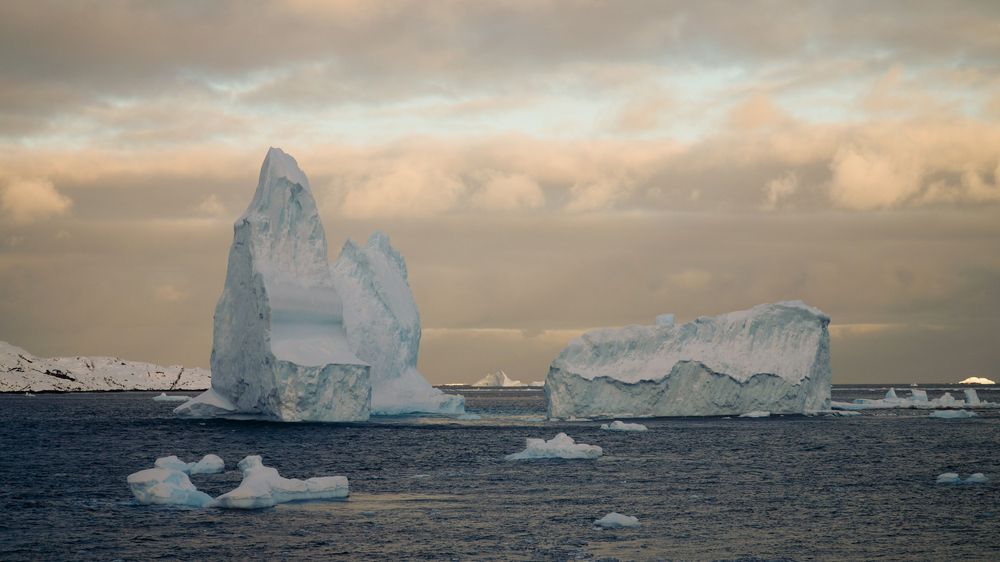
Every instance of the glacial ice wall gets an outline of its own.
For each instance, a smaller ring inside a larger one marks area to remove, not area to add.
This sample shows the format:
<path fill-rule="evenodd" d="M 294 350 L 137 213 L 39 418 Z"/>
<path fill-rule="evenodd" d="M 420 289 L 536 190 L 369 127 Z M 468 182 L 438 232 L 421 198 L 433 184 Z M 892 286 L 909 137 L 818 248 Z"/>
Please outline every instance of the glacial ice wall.
<path fill-rule="evenodd" d="M 662 315 L 656 325 L 592 330 L 573 340 L 552 363 L 544 385 L 550 418 L 591 417 L 637 417 L 731 415 L 760 410 L 775 413 L 797 413 L 830 409 L 829 318 L 822 312 L 797 300 L 756 306 L 752 309 L 699 319 L 678 326 Z"/>
<path fill-rule="evenodd" d="M 236 221 L 224 289 L 215 311 L 210 390 L 175 409 L 175 413 L 199 417 L 236 414 L 286 421 L 348 421 L 368 419 L 370 412 L 369 366 L 355 356 L 349 345 L 343 323 L 343 305 L 334 284 L 327 257 L 327 239 L 306 177 L 293 158 L 277 148 L 270 148 L 262 166 L 257 190 L 246 212 Z"/>
<path fill-rule="evenodd" d="M 375 232 L 363 248 L 348 239 L 332 268 L 335 285 L 343 300 L 343 319 L 350 347 L 357 356 L 371 365 L 372 414 L 393 415 L 413 413 L 436 413 L 459 414 L 464 412 L 464 397 L 445 393 L 431 386 L 417 369 L 417 364 L 421 333 L 420 317 L 409 285 L 405 261 L 383 233 Z"/>

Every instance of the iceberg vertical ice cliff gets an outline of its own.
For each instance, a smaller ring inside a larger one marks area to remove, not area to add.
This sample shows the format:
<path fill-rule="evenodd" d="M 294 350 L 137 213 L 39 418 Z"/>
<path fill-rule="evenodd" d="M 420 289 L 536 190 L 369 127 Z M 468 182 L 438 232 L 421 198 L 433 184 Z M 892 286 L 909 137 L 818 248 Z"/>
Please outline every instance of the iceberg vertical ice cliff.
<path fill-rule="evenodd" d="M 369 366 L 355 356 L 349 345 L 343 323 L 342 301 L 336 290 L 327 257 L 327 242 L 307 178 L 290 155 L 271 147 L 261 169 L 257 190 L 246 212 L 236 221 L 224 289 L 215 311 L 210 390 L 175 409 L 176 414 L 200 416 L 235 414 L 287 421 L 347 421 L 368 419 L 370 412 Z"/>
<path fill-rule="evenodd" d="M 593 330 L 572 341 L 552 363 L 544 385 L 550 418 L 590 417 L 634 417 L 731 415 L 754 411 L 768 411 L 772 413 L 798 413 L 830 409 L 829 318 L 820 311 L 797 300 L 756 306 L 749 310 L 698 319 L 678 326 L 662 315 L 654 326 L 633 326 Z"/>
<path fill-rule="evenodd" d="M 372 414 L 391 415 L 414 413 L 464 413 L 464 397 L 445 393 L 431 386 L 416 368 L 421 332 L 420 317 L 408 282 L 406 265 L 403 258 L 391 245 L 387 236 L 377 231 L 363 248 L 348 239 L 332 268 L 335 284 L 344 302 L 343 315 L 348 341 L 357 356 L 371 365 Z"/>

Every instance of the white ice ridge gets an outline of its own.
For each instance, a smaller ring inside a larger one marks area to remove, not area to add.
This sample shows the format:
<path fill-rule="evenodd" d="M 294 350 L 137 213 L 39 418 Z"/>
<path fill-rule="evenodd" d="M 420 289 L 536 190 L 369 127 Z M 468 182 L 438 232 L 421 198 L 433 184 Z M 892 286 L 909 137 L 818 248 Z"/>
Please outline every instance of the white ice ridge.
<path fill-rule="evenodd" d="M 548 441 L 538 438 L 526 438 L 526 448 L 521 452 L 508 455 L 504 458 L 509 461 L 518 460 L 549 459 L 594 459 L 600 457 L 603 453 L 602 447 L 579 443 L 575 443 L 573 439 L 564 433 L 560 433 Z"/>
<path fill-rule="evenodd" d="M 597 520 L 593 524 L 598 527 L 610 529 L 623 528 L 633 528 L 641 526 L 637 517 L 624 515 L 616 512 L 612 512 Z"/>
<path fill-rule="evenodd" d="M 899 397 L 894 388 L 890 388 L 883 399 L 856 399 L 852 402 L 832 402 L 831 407 L 835 410 L 847 410 L 896 409 L 929 409 L 942 410 L 968 408 L 977 408 L 981 409 L 1000 408 L 1000 403 L 984 401 L 979 398 L 976 389 L 963 389 L 964 399 L 959 401 L 949 392 L 945 392 L 940 396 L 932 399 L 928 397 L 926 390 L 916 388 L 910 389 L 910 397 Z M 961 414 L 953 416 L 941 411 L 933 417 L 972 417 Z"/>
<path fill-rule="evenodd" d="M 550 418 L 734 415 L 757 410 L 783 414 L 830 410 L 829 316 L 797 300 L 756 306 L 751 309 L 697 320 L 678 325 L 665 315 L 659 316 L 655 325 L 600 329 L 588 332 L 570 342 L 551 365 L 544 385 Z"/>
<path fill-rule="evenodd" d="M 421 333 L 420 316 L 409 285 L 405 261 L 382 232 L 375 232 L 363 248 L 351 241 L 347 241 L 332 268 L 334 282 L 343 302 L 343 319 L 350 348 L 359 358 L 371 365 L 370 377 L 372 388 L 372 415 L 394 415 L 412 413 L 435 413 L 460 414 L 464 412 L 464 397 L 445 393 L 431 386 L 417 369 L 417 364 Z"/>
<path fill-rule="evenodd" d="M 479 387 L 528 387 L 543 386 L 545 382 L 540 382 L 524 383 L 519 380 L 511 379 L 502 369 L 488 374 L 470 386 Z"/>
<path fill-rule="evenodd" d="M 186 463 L 174 455 L 158 458 L 153 465 L 157 468 L 175 470 L 193 475 L 222 473 L 224 470 L 224 462 L 222 458 L 213 454 L 207 454 L 203 458 L 196 462 Z"/>
<path fill-rule="evenodd" d="M 297 501 L 346 498 L 349 494 L 349 480 L 343 476 L 316 477 L 305 480 L 283 478 L 276 469 L 262 465 L 262 458 L 256 454 L 244 458 L 238 465 L 243 475 L 243 480 L 237 488 L 216 498 L 211 505 L 216 507 L 240 509 L 257 509 L 269 507 L 282 503 Z"/>
<path fill-rule="evenodd" d="M 343 324 L 342 305 L 327 259 L 327 239 L 306 177 L 292 157 L 276 148 L 270 148 L 262 166 L 256 193 L 244 214 L 236 221 L 224 289 L 215 311 L 210 390 L 175 409 L 177 414 L 200 417 L 232 414 L 285 421 L 344 421 L 367 420 L 370 413 L 371 389 L 368 366 L 352 352 Z"/>
<path fill-rule="evenodd" d="M 649 430 L 645 425 L 634 423 L 628 423 L 616 420 L 610 423 L 600 425 L 601 430 L 624 432 L 641 432 Z"/>
<path fill-rule="evenodd" d="M 766 411 L 762 411 L 756 410 L 758 411 L 753 411 L 741 414 L 737 417 L 744 418 L 763 418 L 770 417 L 770 412 Z"/>
<path fill-rule="evenodd" d="M 206 369 L 182 367 L 178 365 L 162 366 L 144 362 L 130 361 L 116 357 L 90 357 L 84 356 L 45 358 L 35 356 L 22 348 L 0 341 L 0 392 L 83 391 L 138 390 L 202 390 L 210 386 L 210 373 Z"/>

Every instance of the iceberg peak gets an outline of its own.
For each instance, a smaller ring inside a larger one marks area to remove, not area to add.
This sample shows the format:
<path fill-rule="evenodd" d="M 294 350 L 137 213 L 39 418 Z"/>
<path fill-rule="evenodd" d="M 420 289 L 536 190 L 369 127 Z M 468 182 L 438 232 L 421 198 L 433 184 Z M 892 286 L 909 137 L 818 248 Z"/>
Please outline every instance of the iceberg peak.
<path fill-rule="evenodd" d="M 286 179 L 289 183 L 299 185 L 304 188 L 311 190 L 309 182 L 305 174 L 301 169 L 294 157 L 286 153 L 281 148 L 270 147 L 265 157 L 261 170 L 259 183 L 262 184 L 274 182 L 281 179 Z"/>
<path fill-rule="evenodd" d="M 262 164 L 259 183 L 253 199 L 245 213 L 236 221 L 224 289 L 215 311 L 213 341 L 211 390 L 174 410 L 185 415 L 240 414 L 289 421 L 351 421 L 368 419 L 370 407 L 369 367 L 350 350 L 343 323 L 343 307 L 328 264 L 326 235 L 305 175 L 291 156 L 276 148 L 270 148 Z"/>

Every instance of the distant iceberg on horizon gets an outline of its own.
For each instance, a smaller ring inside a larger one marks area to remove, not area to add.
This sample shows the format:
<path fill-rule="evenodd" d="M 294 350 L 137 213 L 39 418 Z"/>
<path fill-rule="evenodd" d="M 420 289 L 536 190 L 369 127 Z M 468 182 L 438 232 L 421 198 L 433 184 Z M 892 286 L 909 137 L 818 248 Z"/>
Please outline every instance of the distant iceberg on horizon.
<path fill-rule="evenodd" d="M 654 325 L 592 330 L 571 341 L 552 363 L 544 385 L 550 419 L 738 415 L 761 410 L 781 415 L 829 410 L 831 393 L 828 316 L 798 300 L 770 304 L 677 325 L 672 315 L 659 315 Z"/>

